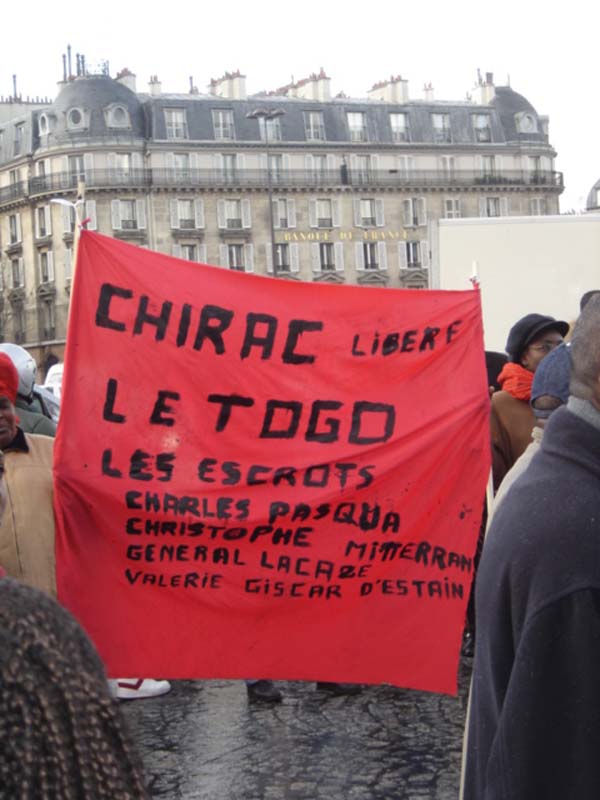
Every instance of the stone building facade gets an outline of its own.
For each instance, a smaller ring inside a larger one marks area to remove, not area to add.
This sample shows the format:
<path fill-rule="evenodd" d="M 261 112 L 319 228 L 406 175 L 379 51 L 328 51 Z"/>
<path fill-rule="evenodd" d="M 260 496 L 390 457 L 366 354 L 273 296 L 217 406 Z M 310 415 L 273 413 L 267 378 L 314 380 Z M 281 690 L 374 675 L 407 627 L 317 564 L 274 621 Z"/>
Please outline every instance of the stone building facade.
<path fill-rule="evenodd" d="M 397 76 L 373 86 L 365 100 L 331 95 L 330 80 L 323 71 L 272 92 L 247 96 L 244 76 L 234 72 L 210 83 L 208 93 L 166 94 L 153 76 L 145 93 L 136 92 L 135 77 L 126 70 L 115 78 L 82 70 L 79 75 L 63 79 L 54 103 L 12 104 L 12 111 L 0 100 L 0 234 L 1 274 L 0 337 L 29 347 L 43 370 L 63 354 L 73 259 L 74 210 L 52 200 L 75 200 L 78 185 L 85 185 L 85 214 L 92 230 L 185 259 L 289 279 L 417 288 L 428 286 L 433 226 L 439 218 L 557 214 L 563 176 L 554 170 L 555 152 L 548 140 L 548 120 L 511 87 L 495 86 L 489 73 L 463 102 L 435 101 L 428 85 L 423 100 L 409 97 L 408 82 Z"/>

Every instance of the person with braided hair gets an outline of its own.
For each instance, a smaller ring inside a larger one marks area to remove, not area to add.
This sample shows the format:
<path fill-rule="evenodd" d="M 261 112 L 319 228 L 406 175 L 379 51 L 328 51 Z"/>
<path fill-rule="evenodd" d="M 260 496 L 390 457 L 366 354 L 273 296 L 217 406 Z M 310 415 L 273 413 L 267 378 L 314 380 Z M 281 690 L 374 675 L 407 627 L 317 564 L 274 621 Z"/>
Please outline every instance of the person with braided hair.
<path fill-rule="evenodd" d="M 0 800 L 116 800 L 144 800 L 149 797 L 144 784 L 141 766 L 125 731 L 116 700 L 110 696 L 102 664 L 92 644 L 74 618 L 46 594 L 6 577 L 0 577 Z"/>

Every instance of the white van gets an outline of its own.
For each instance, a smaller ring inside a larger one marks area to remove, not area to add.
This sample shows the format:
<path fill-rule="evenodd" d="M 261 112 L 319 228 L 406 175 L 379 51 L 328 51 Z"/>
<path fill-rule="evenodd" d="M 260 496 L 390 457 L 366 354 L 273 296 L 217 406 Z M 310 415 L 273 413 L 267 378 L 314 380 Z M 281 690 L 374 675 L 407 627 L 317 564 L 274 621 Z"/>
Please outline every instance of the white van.
<path fill-rule="evenodd" d="M 59 363 L 50 367 L 45 379 L 44 388 L 53 393 L 56 398 L 60 400 L 64 363 Z"/>

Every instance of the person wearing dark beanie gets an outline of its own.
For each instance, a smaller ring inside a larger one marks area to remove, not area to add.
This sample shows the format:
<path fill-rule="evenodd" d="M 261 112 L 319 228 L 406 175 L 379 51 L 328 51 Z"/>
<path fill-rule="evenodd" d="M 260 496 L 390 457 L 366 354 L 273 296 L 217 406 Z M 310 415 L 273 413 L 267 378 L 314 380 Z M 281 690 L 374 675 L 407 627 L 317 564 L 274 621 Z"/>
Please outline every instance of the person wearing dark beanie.
<path fill-rule="evenodd" d="M 492 462 L 494 489 L 498 488 L 503 478 L 530 443 L 535 418 L 529 404 L 534 373 L 547 354 L 561 344 L 569 329 L 568 323 L 546 315 L 531 313 L 517 321 L 510 330 L 506 346 L 509 361 L 503 368 L 498 378 L 502 390 L 493 394 L 491 412 Z"/>

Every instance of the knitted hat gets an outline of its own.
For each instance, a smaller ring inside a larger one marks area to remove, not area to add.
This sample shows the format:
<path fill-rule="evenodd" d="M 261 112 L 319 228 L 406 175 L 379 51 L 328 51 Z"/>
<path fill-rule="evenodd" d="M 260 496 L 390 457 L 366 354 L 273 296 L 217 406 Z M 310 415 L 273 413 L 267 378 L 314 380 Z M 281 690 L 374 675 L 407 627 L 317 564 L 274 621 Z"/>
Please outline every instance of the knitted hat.
<path fill-rule="evenodd" d="M 534 374 L 530 404 L 535 414 L 534 402 L 538 398 L 544 396 L 553 396 L 566 405 L 569 395 L 569 388 L 571 373 L 571 362 L 569 348 L 566 344 L 562 344 L 547 355 L 540 364 Z"/>
<path fill-rule="evenodd" d="M 552 317 L 535 313 L 531 313 L 522 318 L 515 323 L 510 330 L 506 346 L 506 351 L 509 355 L 510 361 L 518 363 L 522 354 L 530 343 L 540 334 L 546 331 L 557 331 L 564 337 L 569 330 L 569 326 L 568 322 L 556 320 Z"/>
<path fill-rule="evenodd" d="M 0 353 L 0 396 L 8 397 L 13 405 L 16 401 L 17 391 L 19 380 L 18 372 L 9 356 L 4 353 Z"/>

